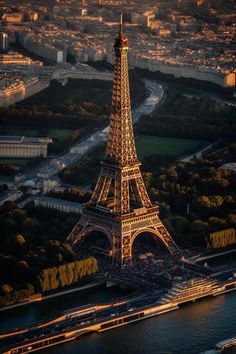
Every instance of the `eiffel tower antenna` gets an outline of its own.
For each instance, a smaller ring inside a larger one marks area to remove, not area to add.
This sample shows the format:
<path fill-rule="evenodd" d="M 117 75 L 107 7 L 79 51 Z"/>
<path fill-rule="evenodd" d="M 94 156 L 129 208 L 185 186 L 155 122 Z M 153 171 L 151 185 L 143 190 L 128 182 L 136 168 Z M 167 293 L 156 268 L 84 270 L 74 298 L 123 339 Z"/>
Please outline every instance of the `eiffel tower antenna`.
<path fill-rule="evenodd" d="M 135 239 L 140 233 L 145 232 L 151 233 L 156 240 L 161 240 L 171 253 L 178 249 L 170 235 L 162 223 L 159 217 L 159 208 L 151 203 L 140 170 L 140 163 L 137 156 L 134 139 L 130 98 L 128 70 L 128 38 L 124 35 L 122 23 L 123 21 L 121 14 L 120 23 L 120 30 L 114 44 L 115 60 L 112 99 L 112 103 L 108 138 L 106 150 L 104 158 L 101 164 L 101 171 L 96 185 L 90 200 L 83 210 L 82 215 L 80 219 L 66 240 L 73 246 L 80 241 L 93 230 L 101 231 L 109 238 L 111 248 L 113 264 L 119 267 L 132 264 L 132 246 Z"/>
<path fill-rule="evenodd" d="M 123 13 L 121 13 L 120 16 L 120 34 L 124 33 L 123 32 Z"/>

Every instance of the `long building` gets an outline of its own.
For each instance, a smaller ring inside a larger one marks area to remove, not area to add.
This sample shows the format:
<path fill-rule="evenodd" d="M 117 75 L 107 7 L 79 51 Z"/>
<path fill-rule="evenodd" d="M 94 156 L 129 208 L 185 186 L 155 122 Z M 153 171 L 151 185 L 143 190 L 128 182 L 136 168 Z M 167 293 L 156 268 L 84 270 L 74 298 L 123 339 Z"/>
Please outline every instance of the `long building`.
<path fill-rule="evenodd" d="M 4 64 L 8 65 L 12 64 L 13 65 L 31 65 L 42 66 L 42 62 L 34 60 L 28 57 L 18 53 L 11 53 L 7 54 L 1 54 L 0 57 L 0 64 Z"/>
<path fill-rule="evenodd" d="M 40 40 L 37 41 L 34 37 L 29 35 L 23 31 L 19 34 L 19 39 L 20 43 L 25 49 L 34 54 L 40 57 L 57 63 L 61 63 L 65 61 L 65 52 L 52 46 L 51 46 L 45 42 L 39 41 Z"/>
<path fill-rule="evenodd" d="M 199 67 L 192 65 L 172 63 L 156 60 L 158 59 L 151 59 L 139 56 L 130 56 L 130 63 L 137 68 L 146 69 L 152 72 L 159 72 L 165 74 L 169 74 L 174 76 L 178 78 L 182 77 L 185 78 L 191 78 L 202 81 L 207 81 L 225 87 L 235 87 L 235 72 L 224 72 L 213 68 L 203 67 Z M 111 58 L 108 58 L 108 61 L 111 62 Z"/>
<path fill-rule="evenodd" d="M 43 157 L 47 157 L 47 152 L 48 144 L 53 142 L 49 137 L 43 138 L 39 138 L 20 136 L 0 136 L 0 157 L 13 157 L 22 158 Z"/>
<path fill-rule="evenodd" d="M 147 56 L 143 56 L 139 54 L 129 54 L 129 62 L 132 67 L 149 70 L 151 72 L 158 72 L 169 75 L 172 75 L 177 78 L 182 78 L 193 79 L 201 81 L 211 82 L 220 86 L 225 87 L 235 87 L 236 81 L 236 74 L 235 70 L 224 71 L 220 69 L 213 68 L 202 66 L 198 66 L 191 64 L 177 63 L 173 63 L 152 58 Z M 112 53 L 108 53 L 107 58 L 107 62 L 114 65 L 114 56 Z"/>
<path fill-rule="evenodd" d="M 58 210 L 62 212 L 68 213 L 72 213 L 81 214 L 82 205 L 79 203 L 74 202 L 51 197 L 43 196 L 39 196 L 41 197 L 37 197 L 33 198 L 33 199 L 35 206 L 39 206 Z"/>

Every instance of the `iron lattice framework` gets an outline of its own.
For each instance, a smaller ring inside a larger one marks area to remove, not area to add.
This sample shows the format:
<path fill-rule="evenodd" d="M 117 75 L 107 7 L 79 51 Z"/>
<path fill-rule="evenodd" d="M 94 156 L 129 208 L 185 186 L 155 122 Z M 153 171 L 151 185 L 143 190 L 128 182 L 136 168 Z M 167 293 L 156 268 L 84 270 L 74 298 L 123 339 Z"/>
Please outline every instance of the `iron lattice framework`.
<path fill-rule="evenodd" d="M 97 230 L 105 233 L 110 241 L 112 252 L 113 264 L 123 267 L 124 264 L 130 264 L 132 261 L 132 244 L 137 235 L 143 232 L 149 232 L 157 239 L 161 239 L 171 253 L 178 248 L 159 218 L 159 210 L 157 206 L 153 206 L 150 200 L 144 184 L 140 169 L 141 164 L 138 160 L 134 140 L 130 99 L 127 51 L 128 53 L 128 41 L 123 31 L 121 22 L 119 34 L 115 41 L 114 47 L 115 51 L 115 64 L 113 85 L 112 106 L 108 139 L 105 157 L 101 163 L 102 167 L 95 189 L 89 202 L 84 208 L 80 219 L 66 240 L 73 246 L 92 231 Z"/>

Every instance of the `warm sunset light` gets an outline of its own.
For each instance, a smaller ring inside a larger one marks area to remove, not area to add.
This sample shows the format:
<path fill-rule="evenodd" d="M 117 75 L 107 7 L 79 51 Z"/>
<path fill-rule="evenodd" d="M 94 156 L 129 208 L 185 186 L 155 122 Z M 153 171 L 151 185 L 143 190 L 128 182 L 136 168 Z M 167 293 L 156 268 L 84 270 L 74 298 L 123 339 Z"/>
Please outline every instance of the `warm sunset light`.
<path fill-rule="evenodd" d="M 235 313 L 236 267 L 235 255 L 236 251 L 236 113 L 235 68 L 236 4 L 234 0 L 112 0 L 28 0 L 21 2 L 14 0 L 1 0 L 0 5 L 0 292 L 0 353 L 11 354 L 39 352 L 102 354 L 205 354 L 235 352 L 236 344 Z"/>

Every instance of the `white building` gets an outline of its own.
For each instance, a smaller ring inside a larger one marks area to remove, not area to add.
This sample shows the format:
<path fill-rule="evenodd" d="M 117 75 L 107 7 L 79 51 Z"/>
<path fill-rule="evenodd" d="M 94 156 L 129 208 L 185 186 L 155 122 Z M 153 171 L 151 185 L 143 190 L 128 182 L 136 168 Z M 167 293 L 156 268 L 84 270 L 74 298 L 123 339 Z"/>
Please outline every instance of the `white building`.
<path fill-rule="evenodd" d="M 22 158 L 43 157 L 47 157 L 47 152 L 48 144 L 53 142 L 50 138 L 38 138 L 19 136 L 0 136 L 0 157 L 15 157 Z"/>
<path fill-rule="evenodd" d="M 39 206 L 58 210 L 62 212 L 68 213 L 72 213 L 81 214 L 81 211 L 83 207 L 83 205 L 78 203 L 60 199 L 56 198 L 49 197 L 43 196 L 39 196 L 41 197 L 35 197 L 33 200 L 36 207 Z"/>

